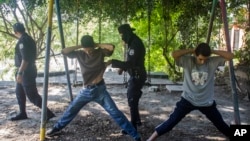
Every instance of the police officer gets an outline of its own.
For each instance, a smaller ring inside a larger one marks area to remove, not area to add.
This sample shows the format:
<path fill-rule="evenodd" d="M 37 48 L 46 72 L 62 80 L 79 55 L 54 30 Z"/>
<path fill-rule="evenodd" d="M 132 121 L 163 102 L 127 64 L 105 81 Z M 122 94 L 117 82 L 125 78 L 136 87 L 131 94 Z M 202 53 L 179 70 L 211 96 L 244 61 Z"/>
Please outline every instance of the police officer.
<path fill-rule="evenodd" d="M 142 91 L 141 90 L 146 80 L 146 72 L 144 64 L 145 52 L 145 48 L 143 43 L 141 39 L 135 34 L 132 32 L 136 29 L 132 28 L 131 28 L 129 24 L 123 24 L 118 27 L 118 30 L 127 48 L 127 54 L 126 61 L 121 61 L 113 59 L 107 62 L 111 63 L 113 68 L 119 68 L 118 74 L 122 74 L 123 70 L 128 72 L 130 77 L 128 81 L 127 94 L 128 104 L 130 108 L 131 120 L 131 122 L 136 129 L 137 129 L 137 125 L 141 125 L 141 121 L 138 107 L 139 101 L 142 95 Z M 123 130 L 122 133 L 126 134 Z"/>
<path fill-rule="evenodd" d="M 38 92 L 36 85 L 36 81 L 37 71 L 35 63 L 36 57 L 36 44 L 32 37 L 28 35 L 25 31 L 25 29 L 22 23 L 15 23 L 13 26 L 14 31 L 15 35 L 18 39 L 18 41 L 15 48 L 15 65 L 17 69 L 16 75 L 16 97 L 19 105 L 20 113 L 10 119 L 13 121 L 26 119 L 28 118 L 26 112 L 26 95 L 30 101 L 35 105 L 40 108 L 42 107 L 42 99 Z M 56 116 L 48 109 L 47 110 L 47 120 L 54 117 Z"/>

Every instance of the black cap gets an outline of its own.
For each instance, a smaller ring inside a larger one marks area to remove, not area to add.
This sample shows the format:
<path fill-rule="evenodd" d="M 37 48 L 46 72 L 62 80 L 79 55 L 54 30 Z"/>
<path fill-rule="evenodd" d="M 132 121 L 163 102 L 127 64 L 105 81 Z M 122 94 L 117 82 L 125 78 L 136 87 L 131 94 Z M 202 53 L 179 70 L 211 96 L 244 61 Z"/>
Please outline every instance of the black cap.
<path fill-rule="evenodd" d="M 129 24 L 123 24 L 119 26 L 118 29 L 119 33 L 123 33 L 122 34 L 131 32 L 135 30 L 134 28 L 131 28 Z"/>
<path fill-rule="evenodd" d="M 83 48 L 88 48 L 96 46 L 95 45 L 94 41 L 92 36 L 88 35 L 83 35 L 85 36 L 82 36 L 81 40 L 81 44 Z"/>
<path fill-rule="evenodd" d="M 18 32 L 22 33 L 25 32 L 25 29 L 23 24 L 18 22 L 19 23 L 15 23 L 13 26 L 14 32 Z"/>

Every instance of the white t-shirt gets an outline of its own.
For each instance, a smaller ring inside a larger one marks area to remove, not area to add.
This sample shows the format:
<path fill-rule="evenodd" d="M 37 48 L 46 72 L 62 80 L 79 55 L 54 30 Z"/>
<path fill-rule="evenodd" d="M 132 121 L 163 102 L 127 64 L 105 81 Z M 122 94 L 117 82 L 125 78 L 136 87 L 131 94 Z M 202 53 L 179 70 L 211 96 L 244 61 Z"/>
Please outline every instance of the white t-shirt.
<path fill-rule="evenodd" d="M 216 70 L 218 66 L 224 65 L 225 61 L 225 59 L 219 56 L 213 56 L 208 58 L 204 64 L 200 65 L 195 63 L 196 62 L 196 58 L 197 57 L 185 55 L 187 56 L 181 56 L 177 62 L 175 63 L 179 66 L 182 67 L 184 71 L 184 75 L 183 90 L 182 97 L 189 101 L 189 102 L 195 106 L 210 106 L 213 104 L 214 98 L 214 75 Z"/>

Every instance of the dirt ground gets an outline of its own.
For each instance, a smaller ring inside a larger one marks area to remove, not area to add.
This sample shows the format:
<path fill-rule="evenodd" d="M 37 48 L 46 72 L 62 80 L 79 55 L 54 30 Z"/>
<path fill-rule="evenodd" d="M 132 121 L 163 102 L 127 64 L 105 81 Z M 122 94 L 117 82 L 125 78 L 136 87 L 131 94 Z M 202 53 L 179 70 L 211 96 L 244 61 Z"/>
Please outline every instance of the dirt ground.
<path fill-rule="evenodd" d="M 61 135 L 45 139 L 49 141 L 128 141 L 133 140 L 127 135 L 123 135 L 119 132 L 121 130 L 103 109 L 95 103 L 90 103 L 80 110 L 78 115 L 63 131 Z M 18 110 L 18 105 L 16 101 L 15 91 L 15 87 L 6 87 L 0 89 L 0 141 L 40 141 L 40 124 L 41 110 L 33 105 L 27 99 L 27 113 L 29 118 L 26 120 L 12 122 L 8 120 L 10 117 L 15 115 Z M 159 91 L 155 92 L 146 85 L 143 89 L 143 95 L 140 102 L 140 111 L 143 124 L 138 129 L 144 141 L 150 136 L 156 126 L 165 120 L 173 110 L 176 102 L 180 99 L 181 92 L 174 92 L 170 93 L 165 87 L 165 85 L 159 85 Z M 223 141 L 228 140 L 208 121 L 204 115 L 197 111 L 194 111 L 189 114 L 170 132 L 158 138 L 158 141 L 164 141 L 168 140 L 175 141 L 219 141 Z M 50 120 L 46 125 L 48 130 L 59 119 L 70 102 L 66 85 L 60 84 L 62 85 L 49 85 L 48 94 L 48 106 L 56 115 L 56 117 Z M 217 85 L 215 88 L 215 98 L 217 102 L 217 106 L 227 124 L 234 124 L 234 111 L 233 106 L 232 93 L 226 85 Z M 129 118 L 129 110 L 126 97 L 126 88 L 122 85 L 107 85 L 107 88 L 120 110 Z M 239 99 L 238 99 L 241 124 L 250 124 L 250 103 L 245 95 L 239 95 Z M 73 95 L 75 96 L 82 87 L 72 87 Z M 38 88 L 40 94 L 43 94 L 43 86 L 39 84 Z"/>

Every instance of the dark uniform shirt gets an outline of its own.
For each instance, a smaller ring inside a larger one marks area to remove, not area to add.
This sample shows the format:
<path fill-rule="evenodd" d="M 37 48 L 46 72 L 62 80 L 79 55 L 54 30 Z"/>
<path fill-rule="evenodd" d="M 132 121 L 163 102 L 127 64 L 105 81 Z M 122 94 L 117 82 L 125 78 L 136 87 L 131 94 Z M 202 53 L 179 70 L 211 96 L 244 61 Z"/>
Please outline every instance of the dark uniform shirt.
<path fill-rule="evenodd" d="M 23 35 L 22 33 L 21 39 L 20 37 L 16 45 L 15 50 L 15 65 L 16 67 L 20 67 L 21 65 L 22 59 L 28 62 L 28 67 L 33 66 L 35 62 L 36 58 L 36 44 L 34 40 L 26 33 L 24 33 Z"/>
<path fill-rule="evenodd" d="M 132 37 L 128 40 L 127 58 L 125 62 L 113 59 L 112 62 L 112 67 L 116 68 L 120 68 L 126 71 L 130 74 L 130 76 L 140 75 L 141 76 L 145 76 L 146 74 L 145 65 L 144 67 L 145 53 L 145 49 L 144 45 L 142 41 L 137 35 L 133 34 L 132 33 Z"/>

